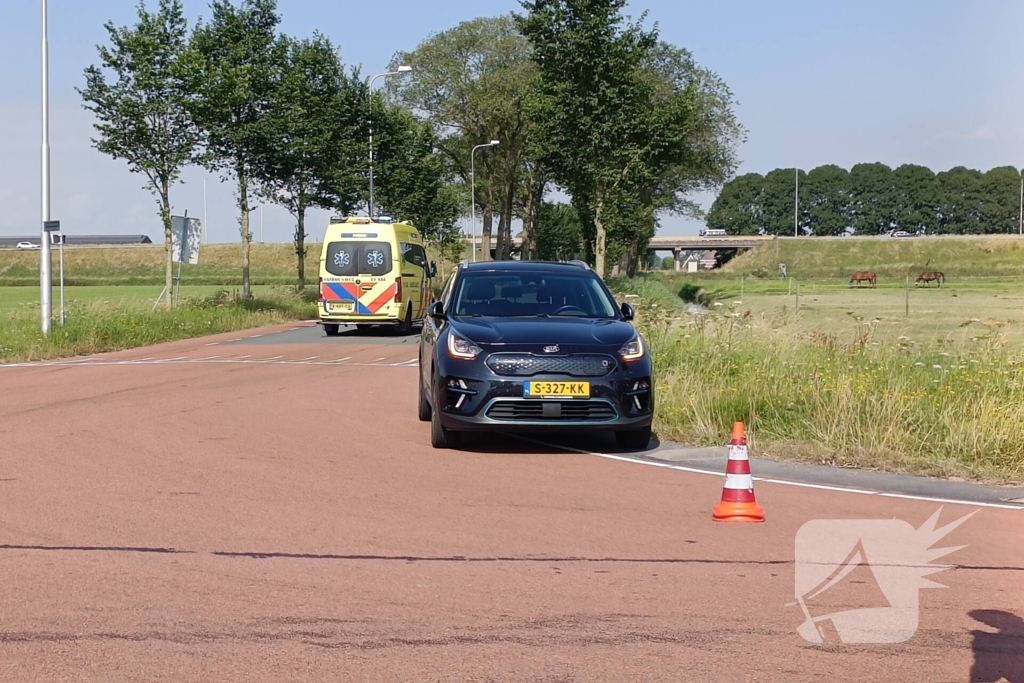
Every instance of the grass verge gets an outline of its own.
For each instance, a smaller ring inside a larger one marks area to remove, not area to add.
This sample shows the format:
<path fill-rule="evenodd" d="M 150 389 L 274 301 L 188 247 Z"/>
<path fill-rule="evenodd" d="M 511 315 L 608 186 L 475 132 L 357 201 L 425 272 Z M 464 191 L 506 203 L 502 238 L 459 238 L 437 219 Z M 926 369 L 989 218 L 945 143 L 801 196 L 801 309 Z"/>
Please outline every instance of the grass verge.
<path fill-rule="evenodd" d="M 40 333 L 38 307 L 23 307 L 0 314 L 0 362 L 19 362 L 115 351 L 159 343 L 240 330 L 315 317 L 316 311 L 309 294 L 299 295 L 285 288 L 266 292 L 249 301 L 244 301 L 225 290 L 219 290 L 205 297 L 182 299 L 176 308 L 151 311 L 149 306 L 139 303 L 104 304 L 100 303 L 73 304 L 67 311 L 65 327 L 54 323 L 48 338 Z"/>
<path fill-rule="evenodd" d="M 668 288 L 656 296 L 657 280 L 651 278 L 637 321 L 651 345 L 656 367 L 657 395 L 656 431 L 660 438 L 698 445 L 723 445 L 736 419 L 747 423 L 752 454 L 774 458 L 988 481 L 1024 483 L 1024 357 L 1002 344 L 999 338 L 945 344 L 916 342 L 904 336 L 885 342 L 875 341 L 873 322 L 854 322 L 852 335 L 801 329 L 797 312 L 765 319 L 747 315 L 730 303 L 692 316 L 684 313 L 678 297 Z"/>

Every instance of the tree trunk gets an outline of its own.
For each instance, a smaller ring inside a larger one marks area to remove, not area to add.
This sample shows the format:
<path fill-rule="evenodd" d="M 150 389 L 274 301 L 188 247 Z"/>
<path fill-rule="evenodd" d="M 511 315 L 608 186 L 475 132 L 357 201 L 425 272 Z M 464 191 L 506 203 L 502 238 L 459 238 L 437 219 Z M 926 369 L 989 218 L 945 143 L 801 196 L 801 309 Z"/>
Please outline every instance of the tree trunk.
<path fill-rule="evenodd" d="M 242 243 L 242 273 L 243 299 L 247 301 L 251 299 L 250 260 L 250 253 L 251 235 L 249 227 L 248 180 L 244 170 L 238 168 L 237 173 L 239 188 L 240 228 L 240 232 Z"/>
<path fill-rule="evenodd" d="M 515 195 L 515 176 L 507 176 L 504 184 L 501 211 L 502 209 L 501 223 L 502 247 L 499 253 L 502 260 L 507 260 L 511 258 L 511 253 L 513 244 L 512 239 L 512 222 L 514 209 Z"/>
<path fill-rule="evenodd" d="M 493 223 L 493 215 L 490 200 L 483 208 L 483 223 L 481 235 L 481 253 L 478 260 L 487 261 L 491 260 L 490 251 L 492 225 Z"/>
<path fill-rule="evenodd" d="M 298 203 L 297 218 L 297 227 L 295 237 L 295 245 L 297 260 L 297 290 L 301 292 L 305 286 L 305 235 L 304 231 L 305 205 L 301 198 Z"/>
<path fill-rule="evenodd" d="M 496 235 L 495 260 L 504 260 L 505 258 L 504 254 L 507 244 L 505 234 L 505 222 L 504 207 L 500 207 L 499 210 L 497 236 Z"/>
<path fill-rule="evenodd" d="M 522 260 L 528 260 L 536 257 L 536 242 L 539 232 L 541 211 L 543 204 L 547 181 L 538 173 L 532 178 L 527 201 L 527 210 L 525 211 L 523 237 L 523 251 Z"/>
<path fill-rule="evenodd" d="M 634 235 L 627 250 L 625 267 L 628 278 L 635 278 L 639 266 L 642 270 L 642 264 L 639 263 L 640 259 L 638 253 L 639 248 L 638 241 L 638 237 Z"/>
<path fill-rule="evenodd" d="M 161 217 L 164 228 L 165 242 L 165 287 L 167 294 L 165 306 L 169 309 L 173 307 L 173 245 L 171 212 L 169 200 L 169 184 L 166 180 L 162 180 L 160 188 Z"/>
<path fill-rule="evenodd" d="M 595 257 L 595 270 L 600 277 L 605 278 L 606 238 L 606 231 L 603 222 L 603 214 L 604 204 L 603 200 L 599 200 L 594 214 L 594 222 L 596 231 L 594 259 Z"/>

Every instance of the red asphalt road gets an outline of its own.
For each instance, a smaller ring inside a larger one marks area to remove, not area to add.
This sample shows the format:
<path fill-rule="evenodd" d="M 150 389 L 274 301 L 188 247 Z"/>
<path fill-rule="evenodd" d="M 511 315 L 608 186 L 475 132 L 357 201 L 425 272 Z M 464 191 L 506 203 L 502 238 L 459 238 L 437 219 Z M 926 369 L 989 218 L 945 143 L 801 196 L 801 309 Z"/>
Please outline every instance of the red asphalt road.
<path fill-rule="evenodd" d="M 968 546 L 936 561 L 959 565 L 929 577 L 949 588 L 921 590 L 920 628 L 908 642 L 886 645 L 812 645 L 796 634 L 803 615 L 794 602 L 794 537 L 804 521 L 822 518 L 900 518 L 918 528 L 939 504 L 759 483 L 755 493 L 768 514 L 764 525 L 720 525 L 710 520 L 723 483 L 718 478 L 540 448 L 508 438 L 475 440 L 470 451 L 434 451 L 429 445 L 429 425 L 416 420 L 415 366 L 149 363 L 0 368 L 0 680 L 249 681 L 253 680 L 482 681 L 884 680 L 931 681 L 1024 680 L 1024 512 L 983 508 L 937 546 Z M 328 352 L 355 362 L 400 362 L 415 357 L 415 346 L 378 344 L 371 338 L 362 343 L 216 346 L 216 354 L 299 360 Z M 208 357 L 210 338 L 114 354 L 115 359 Z M 825 610 L 854 608 L 871 593 L 865 582 Z M 976 510 L 973 506 L 945 505 L 940 525 Z"/>

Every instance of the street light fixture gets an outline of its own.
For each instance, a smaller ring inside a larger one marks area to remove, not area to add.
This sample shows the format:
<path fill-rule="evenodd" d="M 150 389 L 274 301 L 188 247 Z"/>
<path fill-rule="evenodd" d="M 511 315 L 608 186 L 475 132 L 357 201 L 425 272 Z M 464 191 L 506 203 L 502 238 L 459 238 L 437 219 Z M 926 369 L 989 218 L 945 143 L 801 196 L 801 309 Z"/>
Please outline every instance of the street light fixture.
<path fill-rule="evenodd" d="M 473 239 L 472 243 L 473 255 L 473 262 L 476 262 L 477 245 L 476 240 L 475 192 L 475 166 L 474 159 L 475 151 L 478 149 L 496 146 L 500 144 L 500 140 L 491 140 L 490 142 L 473 147 L 471 151 L 471 207 L 472 223 Z"/>
<path fill-rule="evenodd" d="M 401 65 L 394 71 L 377 74 L 369 78 L 367 86 L 368 90 L 368 110 L 369 132 L 369 190 L 368 213 L 372 221 L 374 210 L 374 176 L 373 165 L 374 161 L 373 138 L 372 101 L 372 89 L 373 81 L 379 78 L 390 76 L 407 74 L 412 71 L 412 67 L 408 65 Z"/>

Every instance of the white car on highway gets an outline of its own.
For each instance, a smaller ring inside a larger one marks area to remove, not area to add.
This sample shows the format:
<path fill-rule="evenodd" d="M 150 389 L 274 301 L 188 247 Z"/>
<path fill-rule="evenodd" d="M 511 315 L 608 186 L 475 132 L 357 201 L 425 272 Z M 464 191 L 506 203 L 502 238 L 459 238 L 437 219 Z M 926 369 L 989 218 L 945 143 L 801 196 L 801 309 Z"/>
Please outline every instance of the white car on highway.
<path fill-rule="evenodd" d="M 40 249 L 39 245 L 31 242 L 23 241 L 16 244 L 16 249 L 21 250 L 27 250 Z"/>

